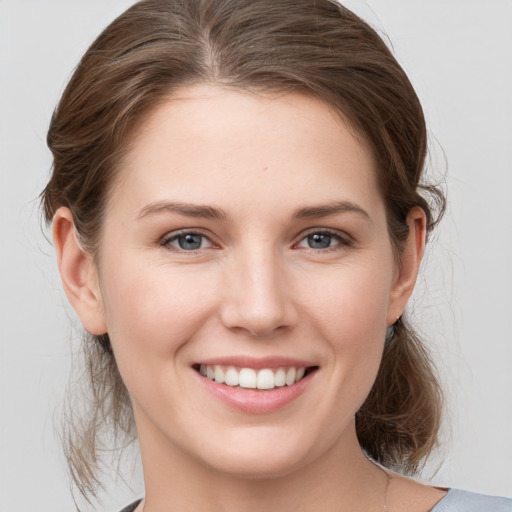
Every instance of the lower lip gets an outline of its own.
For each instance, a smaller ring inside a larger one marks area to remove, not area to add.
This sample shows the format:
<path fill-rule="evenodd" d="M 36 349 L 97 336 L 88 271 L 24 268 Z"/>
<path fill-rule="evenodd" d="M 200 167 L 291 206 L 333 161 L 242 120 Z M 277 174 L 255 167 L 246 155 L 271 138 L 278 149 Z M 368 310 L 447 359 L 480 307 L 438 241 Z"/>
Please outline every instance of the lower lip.
<path fill-rule="evenodd" d="M 264 390 L 258 391 L 250 389 L 243 389 L 231 387 L 224 384 L 220 384 L 201 375 L 194 370 L 202 383 L 209 392 L 231 407 L 239 411 L 247 413 L 258 414 L 270 413 L 278 410 L 284 407 L 299 397 L 305 390 L 316 373 L 316 371 L 310 373 L 294 384 L 290 386 L 286 386 L 275 388 L 271 390 Z"/>

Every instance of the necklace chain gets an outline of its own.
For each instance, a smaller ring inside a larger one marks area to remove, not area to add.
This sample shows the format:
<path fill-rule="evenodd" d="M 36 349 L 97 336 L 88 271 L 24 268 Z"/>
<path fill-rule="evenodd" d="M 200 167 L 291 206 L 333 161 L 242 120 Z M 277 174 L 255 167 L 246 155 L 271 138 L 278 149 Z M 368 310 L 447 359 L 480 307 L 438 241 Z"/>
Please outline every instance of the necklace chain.
<path fill-rule="evenodd" d="M 390 473 L 384 468 L 373 460 L 369 458 L 367 459 L 378 469 L 385 475 L 386 479 L 386 483 L 385 487 L 384 496 L 383 510 L 387 512 L 389 512 L 388 503 L 388 491 L 389 487 L 392 477 Z"/>
<path fill-rule="evenodd" d="M 386 484 L 384 498 L 383 510 L 385 511 L 389 511 L 388 506 L 388 501 L 387 503 L 388 495 L 388 489 L 390 484 L 391 478 L 390 474 L 386 471 L 384 470 L 381 470 L 385 473 L 386 477 Z"/>

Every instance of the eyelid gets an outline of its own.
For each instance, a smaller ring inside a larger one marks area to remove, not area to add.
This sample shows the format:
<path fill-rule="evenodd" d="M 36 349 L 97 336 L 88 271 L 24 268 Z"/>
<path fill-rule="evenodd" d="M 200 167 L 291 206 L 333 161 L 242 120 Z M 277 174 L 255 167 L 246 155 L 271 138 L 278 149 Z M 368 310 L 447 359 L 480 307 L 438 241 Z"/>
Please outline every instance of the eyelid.
<path fill-rule="evenodd" d="M 297 241 L 294 245 L 295 247 L 307 237 L 313 234 L 327 234 L 334 237 L 339 241 L 338 245 L 324 249 L 316 249 L 303 247 L 302 249 L 305 249 L 316 252 L 327 252 L 330 250 L 335 250 L 341 247 L 349 247 L 354 244 L 354 239 L 346 232 L 335 229 L 323 227 L 314 227 L 300 233 L 301 234 L 297 237 Z"/>
<path fill-rule="evenodd" d="M 176 230 L 167 233 L 159 239 L 158 244 L 165 248 L 170 248 L 174 249 L 178 252 L 193 254 L 196 252 L 213 247 L 219 247 L 218 243 L 214 241 L 214 238 L 211 233 L 205 233 L 205 230 L 201 228 L 184 228 Z M 318 233 L 331 235 L 341 242 L 333 247 L 325 249 L 317 249 L 309 248 L 309 250 L 316 252 L 327 252 L 329 249 L 334 250 L 340 246 L 345 247 L 353 245 L 354 240 L 347 232 L 331 228 L 321 227 L 314 227 L 301 232 L 295 239 L 297 241 L 292 245 L 295 247 L 307 237 L 312 234 Z M 188 234 L 196 234 L 206 238 L 209 242 L 211 247 L 209 247 L 195 251 L 190 251 L 182 250 L 170 245 L 170 243 L 180 236 Z"/>
<path fill-rule="evenodd" d="M 199 228 L 184 228 L 169 232 L 159 239 L 158 244 L 163 247 L 177 252 L 182 253 L 194 254 L 205 249 L 218 246 L 213 240 L 211 235 L 205 233 L 203 229 Z M 189 234 L 194 234 L 199 235 L 203 237 L 209 241 L 210 247 L 203 248 L 189 251 L 172 246 L 171 242 L 182 236 Z"/>

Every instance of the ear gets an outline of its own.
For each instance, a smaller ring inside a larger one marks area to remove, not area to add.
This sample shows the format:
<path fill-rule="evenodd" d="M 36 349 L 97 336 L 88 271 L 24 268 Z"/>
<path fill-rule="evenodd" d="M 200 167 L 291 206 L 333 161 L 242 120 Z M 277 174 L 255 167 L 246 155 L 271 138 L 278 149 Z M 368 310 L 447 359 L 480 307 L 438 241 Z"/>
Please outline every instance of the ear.
<path fill-rule="evenodd" d="M 425 246 L 426 238 L 426 216 L 424 210 L 419 207 L 414 207 L 410 211 L 407 217 L 407 223 L 409 227 L 409 233 L 403 250 L 401 254 L 399 266 L 397 270 L 391 292 L 387 320 L 388 325 L 392 325 L 403 312 L 414 288 Z"/>
<path fill-rule="evenodd" d="M 107 332 L 106 324 L 104 316 L 102 300 L 97 271 L 92 254 L 83 248 L 78 240 L 72 215 L 69 209 L 61 206 L 56 212 L 53 218 L 52 231 L 54 243 L 56 249 L 58 266 L 65 292 L 72 306 L 79 317 L 84 328 L 92 334 L 99 335 Z"/>

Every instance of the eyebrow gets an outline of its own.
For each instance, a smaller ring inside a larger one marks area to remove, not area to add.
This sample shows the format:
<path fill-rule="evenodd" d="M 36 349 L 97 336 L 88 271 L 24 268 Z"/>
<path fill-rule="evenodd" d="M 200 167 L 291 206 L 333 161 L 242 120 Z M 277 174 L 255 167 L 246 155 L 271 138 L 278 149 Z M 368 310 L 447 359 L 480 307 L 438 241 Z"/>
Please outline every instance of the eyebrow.
<path fill-rule="evenodd" d="M 163 200 L 151 203 L 142 208 L 137 215 L 137 219 L 141 219 L 151 215 L 166 213 L 174 213 L 185 216 L 199 218 L 204 218 L 225 221 L 228 217 L 225 211 L 219 208 L 206 205 L 194 204 L 180 202 L 168 201 Z M 362 208 L 356 204 L 349 201 L 339 201 L 322 205 L 300 207 L 293 213 L 292 218 L 298 220 L 326 217 L 342 213 L 355 213 L 363 217 L 372 222 L 369 214 Z"/>
<path fill-rule="evenodd" d="M 151 215 L 163 213 L 176 213 L 184 216 L 200 218 L 205 218 L 217 220 L 227 220 L 227 214 L 221 209 L 206 205 L 197 205 L 188 203 L 165 201 L 158 201 L 149 204 L 142 208 L 137 215 L 137 219 L 141 219 Z"/>
<path fill-rule="evenodd" d="M 306 219 L 328 217 L 337 214 L 350 212 L 351 213 L 355 213 L 365 218 L 369 221 L 372 222 L 370 215 L 362 208 L 356 204 L 349 201 L 340 201 L 331 203 L 323 205 L 302 207 L 295 211 L 292 218 L 299 219 Z"/>

